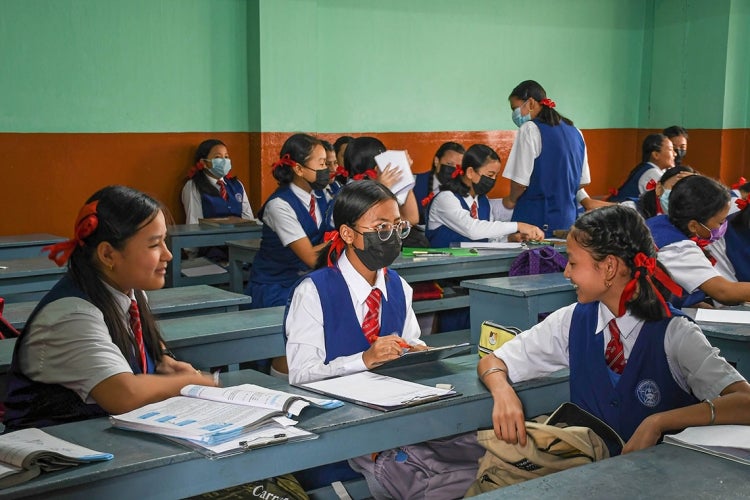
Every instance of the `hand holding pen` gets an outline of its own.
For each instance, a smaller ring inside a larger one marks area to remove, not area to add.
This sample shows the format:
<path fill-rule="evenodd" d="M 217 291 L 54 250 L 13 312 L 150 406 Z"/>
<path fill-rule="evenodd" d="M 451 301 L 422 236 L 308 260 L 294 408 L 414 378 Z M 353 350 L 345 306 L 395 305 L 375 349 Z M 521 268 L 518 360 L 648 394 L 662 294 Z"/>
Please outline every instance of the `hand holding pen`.
<path fill-rule="evenodd" d="M 368 369 L 372 368 L 386 362 L 397 358 L 401 356 L 406 348 L 411 350 L 412 346 L 405 342 L 401 337 L 394 333 L 390 335 L 378 337 L 371 345 L 369 349 L 362 354 L 363 361 Z"/>

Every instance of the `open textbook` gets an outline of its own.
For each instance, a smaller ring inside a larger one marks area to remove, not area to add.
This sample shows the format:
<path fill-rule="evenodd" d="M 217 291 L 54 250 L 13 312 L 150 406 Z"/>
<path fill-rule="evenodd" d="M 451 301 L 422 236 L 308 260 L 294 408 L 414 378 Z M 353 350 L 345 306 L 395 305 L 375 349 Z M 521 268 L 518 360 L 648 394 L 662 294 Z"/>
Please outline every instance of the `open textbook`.
<path fill-rule="evenodd" d="M 311 404 L 325 409 L 334 408 L 341 405 L 340 401 L 302 396 L 273 390 L 250 384 L 221 388 L 193 385 L 185 386 L 181 391 L 182 395 L 148 405 L 124 414 L 110 416 L 111 425 L 119 428 L 159 434 L 165 436 L 190 440 L 199 443 L 213 445 L 229 440 L 251 430 L 273 422 L 283 427 L 293 426 L 297 422 L 291 418 L 299 415 L 302 410 Z"/>
<path fill-rule="evenodd" d="M 750 426 L 744 425 L 713 425 L 711 426 L 689 427 L 677 434 L 665 436 L 663 442 L 699 451 L 723 458 L 750 465 Z"/>
<path fill-rule="evenodd" d="M 35 428 L 29 428 L 20 430 L 0 436 L 0 489 L 9 487 L 24 482 L 37 476 L 43 471 L 53 471 L 90 462 L 108 460 L 114 458 L 112 454 L 100 452 L 74 444 L 50 435 L 43 431 Z"/>

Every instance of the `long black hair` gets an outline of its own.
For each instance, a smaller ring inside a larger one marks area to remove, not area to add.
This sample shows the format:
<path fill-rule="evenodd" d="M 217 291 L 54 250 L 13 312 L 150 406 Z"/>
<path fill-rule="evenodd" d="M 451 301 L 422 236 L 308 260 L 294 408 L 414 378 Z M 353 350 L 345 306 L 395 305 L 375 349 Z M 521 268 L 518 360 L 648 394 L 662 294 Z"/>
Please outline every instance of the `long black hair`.
<path fill-rule="evenodd" d="M 202 175 L 198 171 L 192 178 L 193 182 L 197 189 L 201 194 L 205 194 L 209 196 L 220 196 L 219 188 L 208 179 L 206 175 Z M 220 145 L 226 146 L 223 142 L 217 139 L 209 139 L 202 142 L 198 147 L 194 155 L 193 163 L 194 169 L 200 161 L 208 158 L 209 153 L 215 146 Z"/>
<path fill-rule="evenodd" d="M 279 156 L 279 158 L 284 158 L 287 154 L 291 160 L 296 163 L 302 165 L 308 160 L 314 149 L 318 145 L 322 146 L 322 142 L 315 137 L 308 134 L 298 133 L 289 137 L 282 146 Z M 292 165 L 281 164 L 274 164 L 272 173 L 279 185 L 289 185 L 294 179 L 295 174 Z"/>
<path fill-rule="evenodd" d="M 642 253 L 651 258 L 656 258 L 656 247 L 648 227 L 638 212 L 629 208 L 617 205 L 612 205 L 588 212 L 576 220 L 569 234 L 579 245 L 587 250 L 595 261 L 602 262 L 609 254 L 622 259 L 629 269 L 631 278 L 635 275 L 636 269 L 634 261 L 636 254 Z M 634 316 L 645 321 L 654 321 L 668 316 L 647 278 L 647 273 L 642 272 L 638 280 L 638 288 L 627 305 Z M 650 279 L 667 302 L 671 296 L 669 291 L 656 279 Z M 663 267 L 657 262 L 658 266 L 666 273 Z"/>
<path fill-rule="evenodd" d="M 100 243 L 107 242 L 115 249 L 122 250 L 130 238 L 162 212 L 167 220 L 171 218 L 162 204 L 144 193 L 128 187 L 115 185 L 106 187 L 98 191 L 87 200 L 86 204 L 98 200 L 96 215 L 98 222 L 95 230 L 87 237 L 83 239 L 83 245 L 77 245 L 73 251 L 68 262 L 68 273 L 76 284 L 102 313 L 112 339 L 126 359 L 132 360 L 137 348 L 127 326 L 130 323 L 106 286 L 102 265 L 97 256 L 97 248 Z M 139 290 L 133 290 L 138 304 L 144 339 L 151 357 L 157 365 L 162 357 L 162 338 L 143 292 Z"/>
<path fill-rule="evenodd" d="M 482 144 L 474 144 L 465 151 L 462 163 L 462 168 L 465 176 L 466 170 L 470 167 L 477 171 L 480 168 L 489 162 L 494 161 L 501 161 L 496 152 L 489 146 Z M 468 196 L 470 192 L 470 188 L 462 180 L 463 176 L 457 176 L 444 185 L 439 188 L 442 190 L 449 190 L 463 197 Z"/>
<path fill-rule="evenodd" d="M 352 179 L 355 175 L 362 174 L 368 170 L 373 170 L 377 171 L 377 164 L 375 160 L 375 156 L 386 151 L 385 145 L 378 139 L 374 137 L 364 136 L 355 139 L 350 142 L 344 152 L 344 167 L 349 175 L 349 179 Z"/>
<path fill-rule="evenodd" d="M 339 232 L 342 225 L 354 227 L 359 219 L 373 206 L 387 200 L 396 200 L 395 196 L 390 190 L 380 183 L 372 180 L 364 179 L 363 180 L 346 184 L 338 193 L 334 201 L 332 214 L 334 229 Z M 319 252 L 315 269 L 327 266 L 330 243 Z M 330 256 L 331 263 L 335 263 L 341 255 L 335 249 Z"/>
<path fill-rule="evenodd" d="M 548 97 L 545 90 L 538 82 L 532 80 L 527 80 L 522 82 L 514 88 L 508 98 L 516 98 L 520 100 L 525 101 L 532 98 L 539 103 Z M 557 126 L 562 121 L 569 125 L 574 125 L 572 121 L 558 113 L 553 107 L 542 105 L 540 112 L 537 117 L 541 122 L 551 126 Z"/>
<path fill-rule="evenodd" d="M 674 185 L 670 194 L 668 210 L 670 222 L 687 236 L 692 236 L 688 224 L 692 219 L 704 225 L 711 218 L 727 207 L 730 197 L 728 189 L 717 181 L 701 175 L 696 175 L 683 178 Z"/>
<path fill-rule="evenodd" d="M 656 194 L 656 190 L 652 189 L 644 192 L 639 198 L 637 203 L 637 207 L 643 217 L 647 219 L 656 215 L 657 215 Z M 666 181 L 680 173 L 686 172 L 695 173 L 695 171 L 692 167 L 685 165 L 679 165 L 666 170 L 658 182 L 663 186 Z"/>

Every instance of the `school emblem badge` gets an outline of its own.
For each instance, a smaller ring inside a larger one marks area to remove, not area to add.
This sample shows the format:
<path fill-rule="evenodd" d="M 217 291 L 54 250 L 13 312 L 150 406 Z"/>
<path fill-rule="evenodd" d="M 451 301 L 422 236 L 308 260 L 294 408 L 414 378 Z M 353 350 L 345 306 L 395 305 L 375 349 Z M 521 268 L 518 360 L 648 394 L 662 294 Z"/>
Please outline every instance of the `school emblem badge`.
<path fill-rule="evenodd" d="M 640 403 L 647 407 L 652 408 L 656 407 L 659 403 L 661 399 L 660 390 L 656 382 L 650 379 L 646 379 L 639 382 L 636 388 L 636 394 Z"/>

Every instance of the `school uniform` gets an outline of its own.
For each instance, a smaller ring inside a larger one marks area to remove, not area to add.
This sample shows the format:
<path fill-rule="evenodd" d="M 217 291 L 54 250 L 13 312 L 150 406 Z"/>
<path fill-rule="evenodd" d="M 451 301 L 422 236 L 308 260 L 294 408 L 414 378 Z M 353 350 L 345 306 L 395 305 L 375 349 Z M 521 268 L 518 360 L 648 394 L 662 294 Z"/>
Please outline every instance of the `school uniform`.
<path fill-rule="evenodd" d="M 591 183 L 585 143 L 579 129 L 562 122 L 557 126 L 550 126 L 537 119 L 525 123 L 520 127 L 503 173 L 504 177 L 527 187 L 517 201 L 511 220 L 535 225 L 544 230 L 547 237 L 552 236 L 552 231 L 558 229 L 569 229 L 577 217 L 577 205 L 576 194 L 581 186 Z"/>
<path fill-rule="evenodd" d="M 726 255 L 733 268 L 736 279 L 741 282 L 750 282 L 750 227 L 738 228 L 730 221 L 727 228 L 727 231 L 723 239 L 726 245 Z"/>
<path fill-rule="evenodd" d="M 102 313 L 76 285 L 67 273 L 36 306 L 16 343 L 8 377 L 8 388 L 4 421 L 7 431 L 27 427 L 41 427 L 102 416 L 107 413 L 90 397 L 91 390 L 102 381 L 120 373 L 142 373 L 138 355 L 134 352 L 127 359 L 113 341 Z M 132 298 L 106 284 L 126 322 Z M 155 366 L 146 343 L 147 373 L 154 373 Z"/>
<path fill-rule="evenodd" d="M 413 188 L 418 207 L 420 217 L 419 224 L 423 226 L 426 222 L 426 217 L 427 207 L 423 204 L 423 200 L 427 199 L 430 194 L 436 194 L 439 192 L 440 186 L 437 176 L 433 174 L 432 170 L 428 170 L 427 172 L 419 173 L 414 176 L 415 184 Z M 432 182 L 430 186 L 430 179 L 432 176 Z"/>
<path fill-rule="evenodd" d="M 608 324 L 614 317 L 611 311 L 599 301 L 586 304 L 572 304 L 552 313 L 543 321 L 497 349 L 494 354 L 506 363 L 510 380 L 515 383 L 547 375 L 560 369 L 569 368 L 571 401 L 608 423 L 626 442 L 644 418 L 651 414 L 689 405 L 704 399 L 715 399 L 726 386 L 745 379 L 719 355 L 719 350 L 711 346 L 698 326 L 686 317 L 673 310 L 674 317 L 658 321 L 648 322 L 638 319 L 629 312 L 616 319 L 627 364 L 619 375 L 608 368 L 605 359 L 605 349 L 611 338 Z"/>
<path fill-rule="evenodd" d="M 345 251 L 334 266 L 316 270 L 299 282 L 292 294 L 287 309 L 284 323 L 290 383 L 299 383 L 360 372 L 367 369 L 362 359 L 362 354 L 370 345 L 365 338 L 361 326 L 368 310 L 366 299 L 374 287 L 382 292 L 382 300 L 379 312 L 380 336 L 397 333 L 409 344 L 425 344 L 419 340 L 420 328 L 412 308 L 412 289 L 395 271 L 377 272 L 375 285 L 371 286 L 351 264 Z"/>
<path fill-rule="evenodd" d="M 496 211 L 492 206 L 501 204 L 501 200 L 489 200 L 486 195 L 463 197 L 456 193 L 446 190 L 438 193 L 431 201 L 428 207 L 425 234 L 433 248 L 449 247 L 451 243 L 457 242 L 501 240 L 507 239 L 507 235 L 518 232 L 518 224 L 514 222 L 504 222 L 496 219 Z M 477 205 L 477 218 L 471 217 L 471 207 L 475 201 Z"/>
<path fill-rule="evenodd" d="M 186 214 L 186 224 L 197 224 L 201 218 L 210 218 L 235 216 L 250 220 L 254 218 L 246 192 L 241 182 L 235 177 L 225 177 L 221 179 L 225 184 L 228 199 L 224 200 L 218 193 L 219 189 L 218 180 L 202 171 L 195 174 L 205 176 L 217 190 L 217 194 L 211 195 L 200 192 L 195 185 L 193 179 L 188 180 L 182 190 L 181 198 Z"/>
<path fill-rule="evenodd" d="M 621 202 L 629 200 L 636 201 L 642 194 L 646 192 L 646 187 L 650 180 L 659 181 L 664 171 L 654 164 L 650 162 L 645 162 L 638 165 L 631 173 L 621 187 L 618 189 L 617 194 L 609 197 L 607 201 L 617 202 Z"/>
<path fill-rule="evenodd" d="M 246 292 L 253 297 L 251 308 L 261 308 L 286 304 L 290 289 L 299 278 L 311 270 L 289 247 L 290 244 L 303 238 L 308 238 L 313 246 L 321 243 L 328 226 L 323 220 L 328 208 L 328 200 L 322 191 L 307 192 L 293 183 L 280 187 L 269 197 L 259 214 L 263 221 L 261 246 L 254 259 Z M 315 219 L 310 213 L 311 195 L 315 197 Z"/>
<path fill-rule="evenodd" d="M 673 279 L 683 290 L 683 298 L 674 298 L 672 303 L 680 307 L 688 307 L 706 299 L 705 293 L 700 290 L 700 285 L 712 278 L 722 276 L 731 281 L 737 281 L 732 272 L 728 269 L 722 252 L 723 242 L 718 240 L 705 248 L 713 258 L 713 263 L 699 246 L 670 222 L 667 215 L 658 215 L 645 221 L 651 232 L 658 250 L 657 259 L 667 270 Z M 717 265 L 720 260 L 721 264 Z"/>

